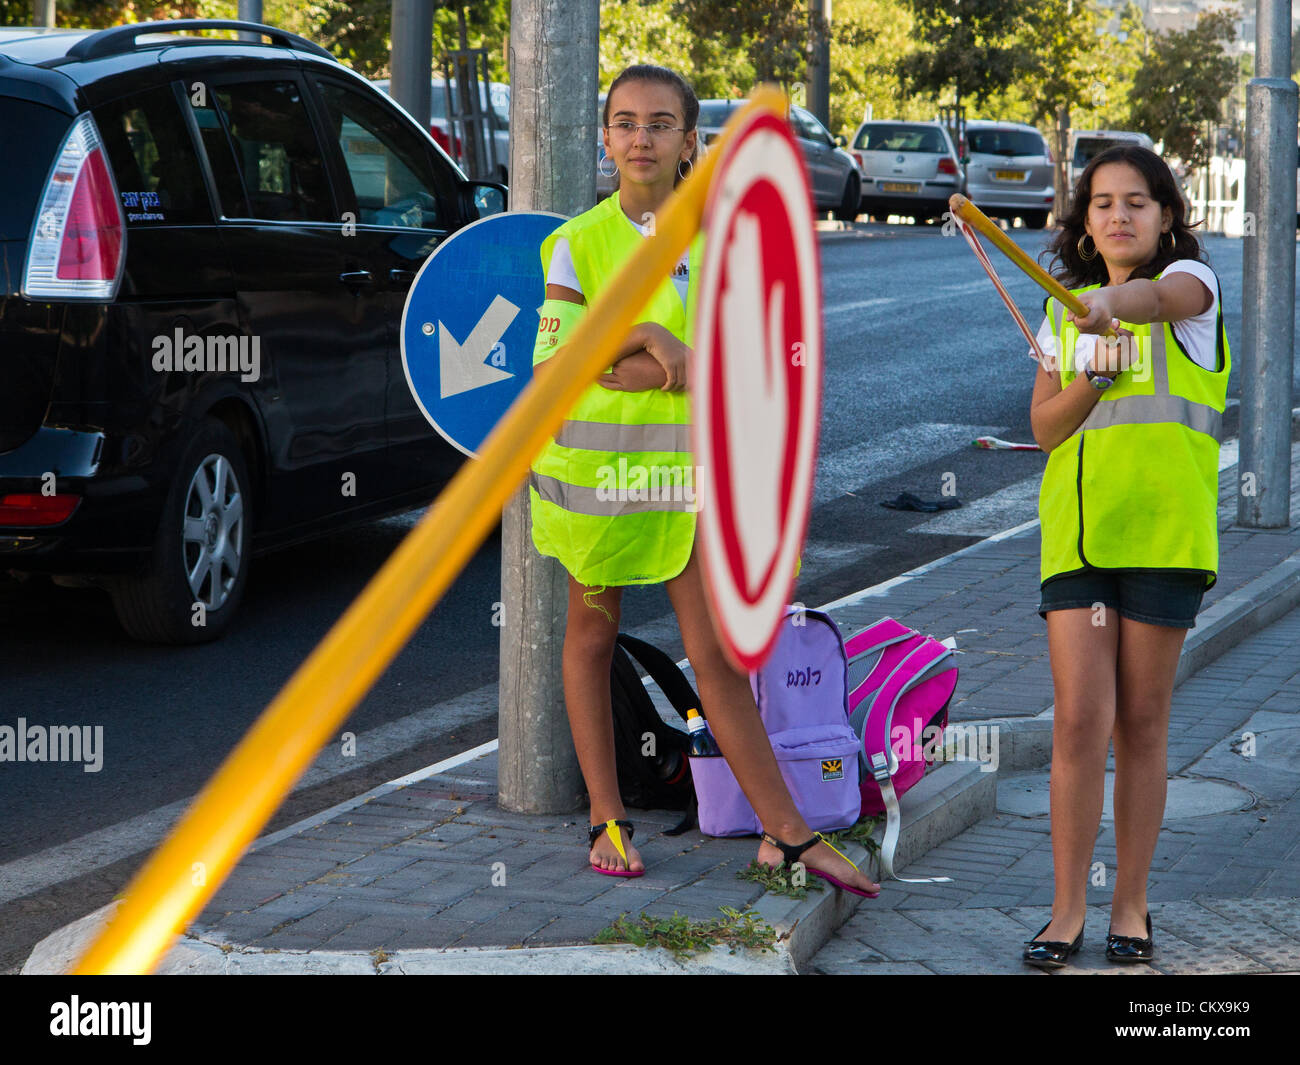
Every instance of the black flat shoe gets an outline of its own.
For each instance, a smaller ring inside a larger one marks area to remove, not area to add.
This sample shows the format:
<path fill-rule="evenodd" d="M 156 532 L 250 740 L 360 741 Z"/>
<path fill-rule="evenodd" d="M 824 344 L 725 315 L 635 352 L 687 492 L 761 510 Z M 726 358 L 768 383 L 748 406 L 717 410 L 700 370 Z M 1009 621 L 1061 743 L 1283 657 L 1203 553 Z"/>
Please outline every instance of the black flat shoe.
<path fill-rule="evenodd" d="M 1130 963 L 1151 961 L 1154 955 L 1153 932 L 1149 911 L 1146 917 L 1147 938 L 1114 935 L 1108 933 L 1105 953 L 1108 960 L 1115 962 Z"/>
<path fill-rule="evenodd" d="M 1054 970 L 1064 967 L 1069 957 L 1081 949 L 1083 930 L 1082 925 L 1078 935 L 1072 943 L 1061 941 L 1038 941 L 1037 935 L 1041 935 L 1051 923 L 1051 919 L 1033 939 L 1025 941 L 1025 948 L 1022 956 L 1025 963 L 1031 966 L 1046 970 Z"/>

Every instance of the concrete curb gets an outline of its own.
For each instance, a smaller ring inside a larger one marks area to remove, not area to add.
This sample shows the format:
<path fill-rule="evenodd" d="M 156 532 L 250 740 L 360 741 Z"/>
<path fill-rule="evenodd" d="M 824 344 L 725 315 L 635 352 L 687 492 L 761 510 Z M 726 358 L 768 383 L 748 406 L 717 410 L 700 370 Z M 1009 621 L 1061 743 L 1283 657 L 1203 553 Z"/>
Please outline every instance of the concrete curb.
<path fill-rule="evenodd" d="M 497 949 L 459 948 L 378 952 L 264 950 L 230 942 L 217 935 L 179 935 L 155 972 L 161 975 L 337 974 L 358 975 L 531 973 L 750 974 L 790 975 L 798 973 L 853 913 L 862 899 L 828 887 L 801 900 L 766 893 L 753 910 L 777 932 L 775 953 L 715 949 L 681 962 L 665 951 L 621 945 Z M 994 812 L 996 800 L 995 773 L 982 772 L 978 764 L 952 762 L 937 767 L 909 792 L 895 864 L 899 868 Z M 60 974 L 73 964 L 121 904 L 116 901 L 47 936 L 37 944 L 22 969 L 22 975 Z M 843 850 L 859 864 L 868 856 L 865 848 L 851 844 Z"/>

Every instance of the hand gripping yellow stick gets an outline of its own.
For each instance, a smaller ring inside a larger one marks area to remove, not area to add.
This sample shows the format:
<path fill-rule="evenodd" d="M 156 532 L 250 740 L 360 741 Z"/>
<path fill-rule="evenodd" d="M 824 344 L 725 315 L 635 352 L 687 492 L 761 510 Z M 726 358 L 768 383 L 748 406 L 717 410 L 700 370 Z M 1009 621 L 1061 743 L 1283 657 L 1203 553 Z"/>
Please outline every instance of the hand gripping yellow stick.
<path fill-rule="evenodd" d="M 482 446 L 478 460 L 467 461 L 426 514 L 298 670 L 217 771 L 179 823 L 128 886 L 122 906 L 72 971 L 81 974 L 149 972 L 169 947 L 172 937 L 202 909 L 322 746 L 404 645 L 496 524 L 502 508 L 526 476 L 532 459 L 559 427 L 584 390 L 612 363 L 620 343 L 700 227 L 710 181 L 722 150 L 709 151 L 656 218 L 656 230 L 593 303 L 569 342 L 551 358 L 552 369 L 530 382 Z M 762 88 L 732 117 L 715 147 L 720 148 L 756 110 L 786 115 L 787 99 L 776 89 Z"/>
<path fill-rule="evenodd" d="M 966 197 L 955 193 L 950 199 L 949 204 L 953 215 L 987 238 L 1028 276 L 1075 315 L 1079 317 L 1086 317 L 1089 313 L 1087 306 L 1044 270 Z M 1109 327 L 1103 335 L 1113 337 L 1118 335 Z"/>

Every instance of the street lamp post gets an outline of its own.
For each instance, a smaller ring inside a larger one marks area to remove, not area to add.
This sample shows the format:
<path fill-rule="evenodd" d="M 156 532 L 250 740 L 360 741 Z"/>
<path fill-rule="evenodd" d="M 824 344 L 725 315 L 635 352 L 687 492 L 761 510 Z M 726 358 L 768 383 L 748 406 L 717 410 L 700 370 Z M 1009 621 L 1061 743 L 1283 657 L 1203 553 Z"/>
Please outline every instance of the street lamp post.
<path fill-rule="evenodd" d="M 1290 406 L 1292 391 L 1294 335 L 1296 180 L 1297 163 L 1297 86 L 1290 76 L 1291 46 L 1291 0 L 1259 0 L 1257 15 L 1256 77 L 1247 86 L 1246 154 L 1247 158 L 1246 225 L 1243 252 L 1243 316 L 1240 382 L 1242 390 L 1237 521 L 1240 526 L 1260 528 L 1288 527 L 1290 504 Z"/>

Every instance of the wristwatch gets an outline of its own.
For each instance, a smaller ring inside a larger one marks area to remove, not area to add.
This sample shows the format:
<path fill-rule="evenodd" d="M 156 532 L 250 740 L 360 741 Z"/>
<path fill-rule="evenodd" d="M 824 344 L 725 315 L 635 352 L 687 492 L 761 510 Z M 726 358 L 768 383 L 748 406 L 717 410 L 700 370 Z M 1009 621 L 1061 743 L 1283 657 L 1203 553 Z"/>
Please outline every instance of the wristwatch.
<path fill-rule="evenodd" d="M 1114 382 L 1113 376 L 1112 378 L 1096 372 L 1090 367 L 1086 371 L 1086 376 L 1093 389 L 1099 392 L 1103 392 L 1109 388 Z"/>

